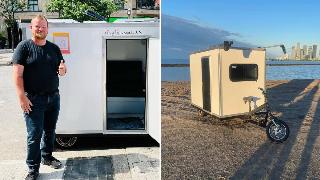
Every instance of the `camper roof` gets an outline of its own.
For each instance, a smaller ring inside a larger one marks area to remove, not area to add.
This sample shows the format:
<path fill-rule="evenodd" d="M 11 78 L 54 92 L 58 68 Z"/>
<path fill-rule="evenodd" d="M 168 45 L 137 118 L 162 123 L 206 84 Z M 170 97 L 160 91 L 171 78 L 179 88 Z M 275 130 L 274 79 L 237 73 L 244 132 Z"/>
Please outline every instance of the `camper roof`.
<path fill-rule="evenodd" d="M 118 19 L 115 21 L 113 22 L 116 23 L 132 23 L 147 22 L 159 22 L 159 19 L 155 18 L 136 18 L 132 19 Z"/>
<path fill-rule="evenodd" d="M 199 53 L 212 50 L 217 49 L 224 49 L 223 45 L 217 45 L 215 46 L 210 46 L 209 48 L 202 50 L 195 51 L 190 54 L 193 54 Z M 240 47 L 230 47 L 230 49 L 234 49 L 245 50 L 251 50 L 264 51 L 267 49 L 263 48 L 256 48 Z"/>
<path fill-rule="evenodd" d="M 71 19 L 47 19 L 49 23 L 80 23 L 78 21 Z"/>
<path fill-rule="evenodd" d="M 109 23 L 105 21 L 83 21 L 83 23 L 90 23 L 88 24 L 93 23 L 98 23 L 96 24 L 103 23 L 101 24 L 105 23 Z"/>

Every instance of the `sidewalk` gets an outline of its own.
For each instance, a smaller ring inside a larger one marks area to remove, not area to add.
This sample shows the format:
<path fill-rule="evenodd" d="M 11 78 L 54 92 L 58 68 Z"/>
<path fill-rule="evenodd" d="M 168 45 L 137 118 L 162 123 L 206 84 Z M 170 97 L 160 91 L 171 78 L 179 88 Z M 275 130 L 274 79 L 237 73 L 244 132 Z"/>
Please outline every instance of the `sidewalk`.
<path fill-rule="evenodd" d="M 0 49 L 0 66 L 6 66 L 10 65 L 11 59 L 12 59 L 13 51 L 10 49 Z"/>
<path fill-rule="evenodd" d="M 39 180 L 56 179 L 54 180 L 63 179 L 103 179 L 126 180 L 160 180 L 159 147 L 151 147 L 147 148 L 141 147 L 136 148 L 114 149 L 105 150 L 77 151 L 54 152 L 55 157 L 59 159 L 63 164 L 64 168 L 60 169 L 53 169 L 47 166 L 41 165 Z M 27 173 L 27 167 L 24 159 L 22 160 L 0 160 L 0 180 L 15 179 L 24 179 Z"/>
<path fill-rule="evenodd" d="M 160 180 L 160 148 L 153 146 L 146 147 L 143 145 L 136 145 L 134 146 L 124 145 L 120 147 L 101 146 L 108 143 L 102 141 L 98 141 L 100 146 L 96 148 L 88 147 L 83 149 L 63 150 L 57 150 L 53 155 L 63 162 L 64 168 L 56 170 L 45 166 L 41 166 L 39 179 L 96 179 L 135 180 Z M 1 129 L 0 134 L 0 180 L 15 179 L 24 179 L 27 173 L 27 167 L 25 162 L 26 156 L 26 132 L 25 125 L 19 105 L 12 79 L 12 67 L 8 66 L 0 66 L 0 125 Z M 124 142 L 108 139 L 108 142 L 122 144 Z M 10 54 L 6 53 L 5 56 L 10 59 Z M 5 54 L 0 54 L 3 58 Z"/>

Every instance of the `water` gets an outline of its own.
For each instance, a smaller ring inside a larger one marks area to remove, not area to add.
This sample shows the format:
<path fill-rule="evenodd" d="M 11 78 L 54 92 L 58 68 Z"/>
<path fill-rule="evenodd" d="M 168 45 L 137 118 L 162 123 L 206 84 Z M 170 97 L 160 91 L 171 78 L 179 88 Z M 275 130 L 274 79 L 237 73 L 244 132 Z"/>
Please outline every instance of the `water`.
<path fill-rule="evenodd" d="M 275 60 L 269 60 L 268 59 L 267 64 L 290 64 L 288 65 L 293 64 L 311 64 L 320 65 L 320 61 L 301 61 L 303 60 L 295 61 L 291 60 L 287 61 Z"/>
<path fill-rule="evenodd" d="M 316 64 L 314 65 L 300 65 L 278 66 L 267 66 L 266 79 L 269 80 L 278 80 L 301 79 L 320 79 L 320 62 L 318 61 L 267 61 L 267 64 Z M 190 79 L 189 67 L 162 67 L 161 73 L 162 81 L 189 81 Z"/>
<path fill-rule="evenodd" d="M 161 70 L 161 80 L 164 81 L 185 81 L 190 80 L 190 78 L 189 67 L 162 67 Z"/>
<path fill-rule="evenodd" d="M 266 76 L 267 80 L 278 80 L 301 79 L 320 79 L 320 65 L 303 65 L 301 66 L 267 66 L 267 72 Z"/>
<path fill-rule="evenodd" d="M 279 60 L 267 60 L 267 64 L 311 64 L 320 65 L 320 61 L 313 61 L 301 60 L 297 61 L 293 60 L 285 60 L 287 61 Z M 162 64 L 187 64 L 189 63 L 189 59 L 162 59 Z"/>

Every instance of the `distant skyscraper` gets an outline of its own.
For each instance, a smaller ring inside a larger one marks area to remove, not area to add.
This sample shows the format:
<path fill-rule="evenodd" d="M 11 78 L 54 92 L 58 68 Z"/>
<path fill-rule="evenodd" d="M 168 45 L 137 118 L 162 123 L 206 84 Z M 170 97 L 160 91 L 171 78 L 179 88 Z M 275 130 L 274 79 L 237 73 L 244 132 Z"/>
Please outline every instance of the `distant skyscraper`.
<path fill-rule="evenodd" d="M 308 56 L 310 60 L 312 57 L 312 46 L 309 46 L 308 49 Z"/>
<path fill-rule="evenodd" d="M 308 53 L 307 50 L 307 45 L 303 45 L 303 57 L 305 60 Z"/>
<path fill-rule="evenodd" d="M 312 59 L 316 59 L 317 47 L 317 45 L 313 45 L 312 54 Z"/>
<path fill-rule="evenodd" d="M 300 60 L 306 59 L 304 57 L 304 50 L 302 49 L 300 49 Z"/>
<path fill-rule="evenodd" d="M 292 46 L 290 59 L 295 60 L 296 58 L 295 46 Z"/>
<path fill-rule="evenodd" d="M 296 49 L 296 59 L 300 60 L 301 58 L 300 44 L 298 41 Z"/>

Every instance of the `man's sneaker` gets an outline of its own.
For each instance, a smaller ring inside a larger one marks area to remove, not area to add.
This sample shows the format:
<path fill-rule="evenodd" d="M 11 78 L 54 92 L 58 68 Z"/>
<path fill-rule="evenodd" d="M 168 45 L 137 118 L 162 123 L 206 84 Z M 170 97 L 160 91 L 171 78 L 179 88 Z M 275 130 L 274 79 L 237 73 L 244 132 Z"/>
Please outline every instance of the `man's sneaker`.
<path fill-rule="evenodd" d="M 44 158 L 43 159 L 42 157 L 41 162 L 43 165 L 47 165 L 50 166 L 55 169 L 58 169 L 62 167 L 62 163 L 58 160 L 52 156 Z"/>
<path fill-rule="evenodd" d="M 25 179 L 26 180 L 36 180 L 39 175 L 39 173 L 37 172 L 29 172 Z"/>

